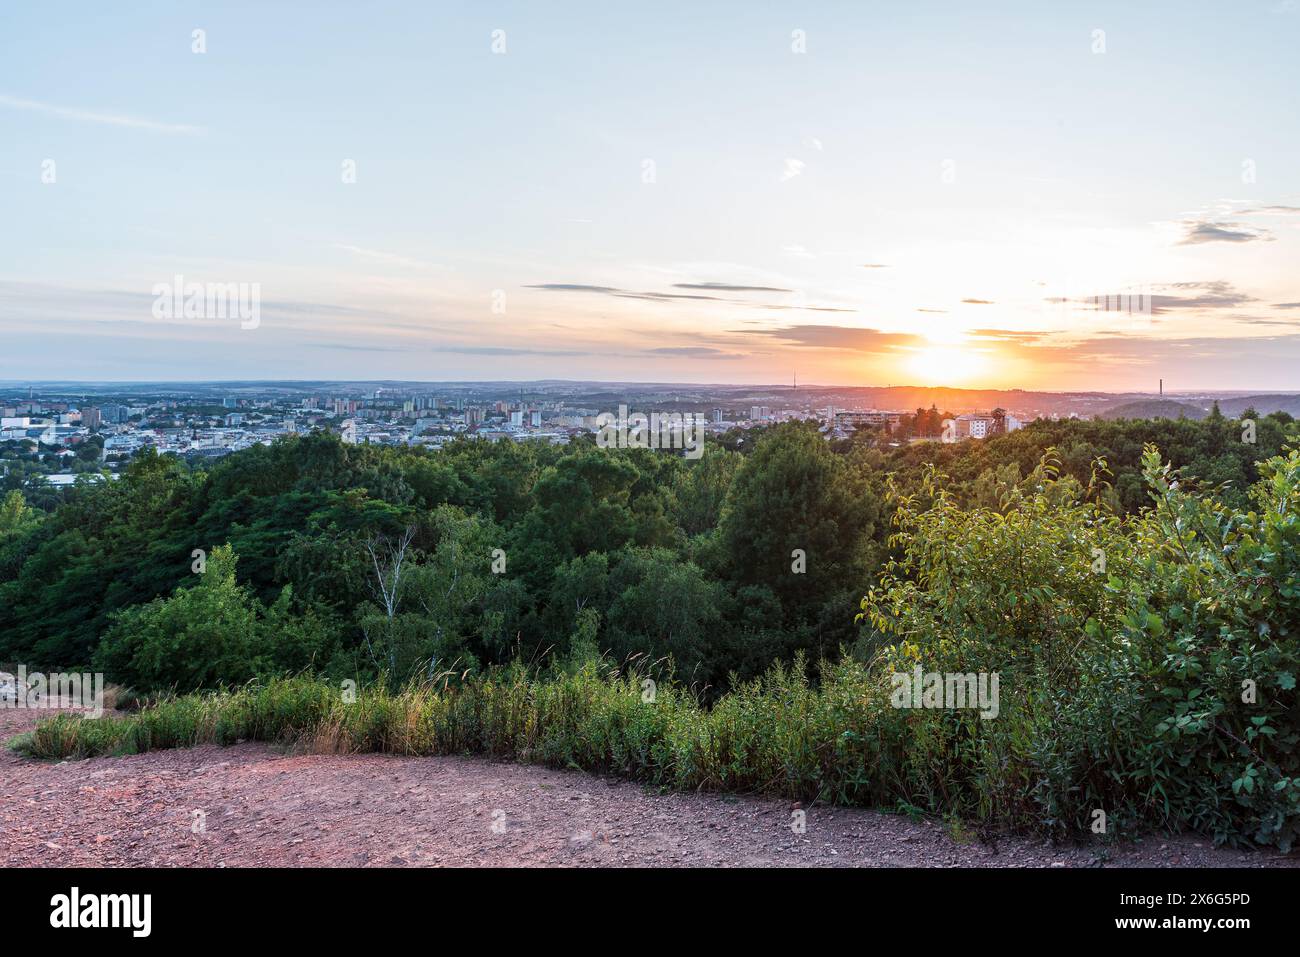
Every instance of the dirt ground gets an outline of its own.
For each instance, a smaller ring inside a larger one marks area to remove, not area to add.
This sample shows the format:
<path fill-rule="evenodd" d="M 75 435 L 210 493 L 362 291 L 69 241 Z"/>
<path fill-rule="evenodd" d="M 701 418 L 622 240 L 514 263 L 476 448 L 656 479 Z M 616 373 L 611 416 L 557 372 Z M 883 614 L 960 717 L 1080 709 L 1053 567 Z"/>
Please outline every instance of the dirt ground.
<path fill-rule="evenodd" d="M 0 867 L 47 866 L 642 866 L 987 866 L 1076 867 L 1099 866 L 1300 866 L 1300 856 L 1216 849 L 1206 839 L 1156 837 L 1137 843 L 1055 848 L 1038 841 L 1000 837 L 994 845 L 952 834 L 942 824 L 872 811 L 815 806 L 805 809 L 805 833 L 793 830 L 795 805 L 785 800 L 700 793 L 660 795 L 639 785 L 585 774 L 464 757 L 417 758 L 296 754 L 262 744 L 246 743 L 54 764 L 24 759 L 5 749 L 0 755 Z M 0 709 L 0 741 L 30 728 L 41 713 Z"/>

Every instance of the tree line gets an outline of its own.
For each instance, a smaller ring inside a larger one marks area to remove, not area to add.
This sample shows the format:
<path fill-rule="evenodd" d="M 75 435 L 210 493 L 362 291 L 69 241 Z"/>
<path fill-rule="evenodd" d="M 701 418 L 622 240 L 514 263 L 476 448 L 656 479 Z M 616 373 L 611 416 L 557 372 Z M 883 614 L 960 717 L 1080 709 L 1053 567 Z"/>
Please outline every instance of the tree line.
<path fill-rule="evenodd" d="M 845 442 L 827 443 L 812 424 L 789 424 L 725 436 L 696 461 L 658 451 L 598 449 L 589 438 L 565 446 L 460 439 L 439 450 L 344 444 L 323 431 L 253 447 L 201 468 L 145 451 L 113 482 L 83 484 L 57 492 L 11 490 L 0 509 L 0 659 L 49 668 L 93 667 L 137 689 L 191 690 L 306 669 L 331 677 L 403 679 L 445 671 L 467 674 L 514 659 L 544 661 L 603 651 L 619 662 L 636 657 L 661 662 L 707 698 L 801 652 L 812 662 L 846 651 L 868 657 L 889 642 L 882 630 L 856 617 L 861 600 L 898 556 L 891 538 L 901 495 L 933 495 L 932 472 L 945 475 L 943 492 L 961 507 L 999 510 L 1040 480 L 1039 462 L 1049 448 L 1062 478 L 1071 478 L 1111 515 L 1135 514 L 1152 501 L 1142 476 L 1142 446 L 1152 442 L 1171 463 L 1219 490 L 1229 505 L 1243 505 L 1261 461 L 1279 453 L 1294 423 L 1283 414 L 1259 418 L 1253 442 L 1242 442 L 1241 423 L 1215 415 L 1201 421 L 1044 421 L 983 441 L 905 444 L 868 430 Z"/>

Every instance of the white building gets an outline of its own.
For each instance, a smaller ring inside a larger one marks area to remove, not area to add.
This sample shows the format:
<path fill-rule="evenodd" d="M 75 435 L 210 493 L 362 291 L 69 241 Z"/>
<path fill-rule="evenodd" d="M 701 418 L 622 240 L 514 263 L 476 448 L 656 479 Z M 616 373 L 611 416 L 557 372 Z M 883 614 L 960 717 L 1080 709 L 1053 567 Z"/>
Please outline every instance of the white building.
<path fill-rule="evenodd" d="M 983 439 L 994 434 L 997 421 L 991 413 L 968 413 L 958 416 L 955 421 L 956 427 L 956 439 L 966 438 Z M 1015 431 L 1023 426 L 1022 422 L 1009 413 L 1005 413 L 1003 423 L 1005 432 Z"/>

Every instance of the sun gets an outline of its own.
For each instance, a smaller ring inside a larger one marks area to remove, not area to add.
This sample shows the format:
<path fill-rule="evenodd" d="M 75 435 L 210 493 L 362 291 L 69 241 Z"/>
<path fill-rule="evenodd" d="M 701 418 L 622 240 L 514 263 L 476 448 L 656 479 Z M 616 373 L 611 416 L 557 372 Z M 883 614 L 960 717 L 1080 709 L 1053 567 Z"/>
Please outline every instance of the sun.
<path fill-rule="evenodd" d="M 944 345 L 933 345 L 918 349 L 904 361 L 904 367 L 909 373 L 918 377 L 918 384 L 937 384 L 950 385 L 966 382 L 987 371 L 988 363 L 986 357 L 968 347 L 959 347 Z"/>

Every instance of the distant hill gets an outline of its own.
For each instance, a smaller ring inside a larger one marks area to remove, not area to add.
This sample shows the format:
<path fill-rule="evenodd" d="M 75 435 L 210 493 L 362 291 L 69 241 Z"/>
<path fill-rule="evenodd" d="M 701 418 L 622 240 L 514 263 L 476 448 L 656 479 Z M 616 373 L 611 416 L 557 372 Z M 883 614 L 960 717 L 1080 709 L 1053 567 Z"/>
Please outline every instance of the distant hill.
<path fill-rule="evenodd" d="M 1272 412 L 1281 411 L 1300 417 L 1300 395 L 1290 394 L 1263 395 L 1232 397 L 1219 400 L 1220 409 L 1225 416 L 1237 417 L 1247 409 L 1253 408 L 1259 415 L 1266 415 Z"/>
<path fill-rule="evenodd" d="M 1145 399 L 1115 406 L 1100 413 L 1097 417 L 1104 419 L 1146 419 L 1165 418 L 1172 419 L 1185 418 L 1196 420 L 1204 418 L 1209 414 L 1202 408 L 1170 399 Z"/>

